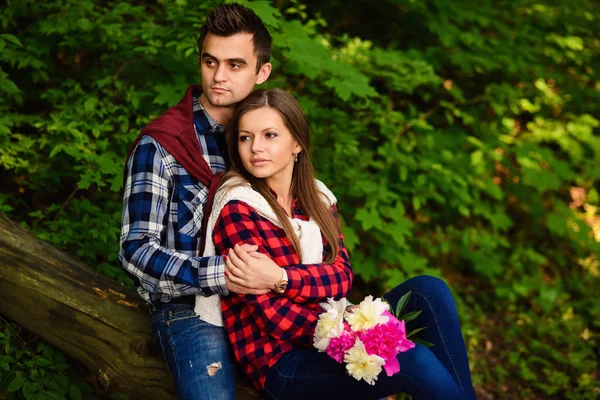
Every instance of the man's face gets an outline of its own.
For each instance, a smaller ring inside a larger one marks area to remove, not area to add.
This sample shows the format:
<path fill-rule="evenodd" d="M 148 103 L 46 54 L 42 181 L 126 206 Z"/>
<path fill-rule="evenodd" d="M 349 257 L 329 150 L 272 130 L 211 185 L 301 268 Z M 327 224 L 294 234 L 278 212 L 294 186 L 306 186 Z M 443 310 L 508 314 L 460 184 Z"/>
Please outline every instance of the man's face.
<path fill-rule="evenodd" d="M 254 53 L 253 35 L 248 33 L 241 33 L 226 37 L 215 35 L 209 32 L 204 40 L 199 60 L 201 68 L 203 90 L 205 99 L 209 102 L 204 106 L 223 107 L 228 107 L 242 100 L 249 95 L 255 85 L 263 82 L 268 78 L 271 68 L 270 64 L 263 65 L 258 73 L 256 73 L 257 59 Z"/>

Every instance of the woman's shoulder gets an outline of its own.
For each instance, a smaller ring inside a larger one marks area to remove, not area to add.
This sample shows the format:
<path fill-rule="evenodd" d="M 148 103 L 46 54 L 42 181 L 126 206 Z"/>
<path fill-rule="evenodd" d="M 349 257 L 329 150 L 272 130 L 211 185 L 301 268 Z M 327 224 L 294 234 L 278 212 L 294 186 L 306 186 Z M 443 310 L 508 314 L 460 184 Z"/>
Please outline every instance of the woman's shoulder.
<path fill-rule="evenodd" d="M 240 216 L 252 216 L 256 214 L 256 210 L 248 203 L 241 199 L 229 199 L 223 206 L 221 210 L 221 214 L 236 214 Z"/>
<path fill-rule="evenodd" d="M 223 213 L 230 214 L 237 213 L 241 217 L 249 217 L 254 220 L 259 216 L 267 219 L 277 224 L 278 219 L 268 202 L 260 193 L 253 189 L 247 181 L 242 179 L 234 182 L 233 180 L 228 181 L 220 188 L 215 196 L 213 211 L 218 209 L 222 215 Z"/>
<path fill-rule="evenodd" d="M 324 183 L 317 179 L 315 179 L 315 182 L 324 202 L 330 207 L 336 205 L 337 201 L 337 199 L 333 193 Z"/>

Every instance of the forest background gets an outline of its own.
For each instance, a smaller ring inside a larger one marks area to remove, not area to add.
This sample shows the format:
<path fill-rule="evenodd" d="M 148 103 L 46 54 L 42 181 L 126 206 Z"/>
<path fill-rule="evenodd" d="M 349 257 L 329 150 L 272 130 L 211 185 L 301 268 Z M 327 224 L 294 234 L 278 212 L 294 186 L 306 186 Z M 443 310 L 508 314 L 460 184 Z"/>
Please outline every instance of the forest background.
<path fill-rule="evenodd" d="M 273 73 L 265 87 L 281 87 L 298 97 L 310 121 L 314 161 L 319 177 L 337 194 L 347 243 L 357 278 L 354 297 L 378 293 L 415 274 L 430 274 L 446 279 L 455 295 L 480 399 L 592 399 L 600 397 L 599 349 L 600 329 L 600 181 L 600 2 L 589 0 L 518 0 L 465 2 L 449 0 L 316 1 L 277 0 L 245 2 L 263 18 L 274 38 Z M 122 172 L 127 149 L 143 126 L 179 100 L 188 84 L 199 82 L 196 40 L 204 18 L 217 1 L 162 0 L 6 0 L 0 11 L 0 211 L 48 242 L 125 285 L 132 285 L 117 261 L 120 225 Z M 70 398 L 95 397 L 77 375 L 75 362 L 6 319 L 0 319 L 0 398 Z M 40 380 L 43 370 L 52 372 L 59 389 Z"/>

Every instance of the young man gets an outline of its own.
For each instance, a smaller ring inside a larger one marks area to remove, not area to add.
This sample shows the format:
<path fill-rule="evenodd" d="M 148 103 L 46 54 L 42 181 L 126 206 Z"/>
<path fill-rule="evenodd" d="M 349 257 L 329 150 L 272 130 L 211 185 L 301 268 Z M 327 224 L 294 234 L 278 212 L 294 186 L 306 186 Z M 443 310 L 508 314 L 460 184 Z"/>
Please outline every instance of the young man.
<path fill-rule="evenodd" d="M 237 4 L 225 4 L 215 8 L 207 18 L 198 41 L 202 86 L 190 85 L 182 101 L 145 127 L 133 145 L 126 165 L 120 257 L 123 269 L 134 279 L 140 294 L 151 306 L 153 338 L 161 348 L 169 366 L 179 399 L 235 399 L 235 364 L 224 329 L 206 323 L 194 313 L 194 296 L 227 295 L 230 291 L 245 294 L 262 294 L 272 288 L 272 280 L 257 274 L 243 281 L 226 278 L 226 263 L 223 257 L 201 257 L 202 222 L 210 188 L 217 183 L 213 175 L 224 170 L 227 157 L 223 127 L 232 115 L 234 106 L 268 78 L 271 70 L 270 57 L 272 39 L 265 27 L 253 11 Z M 273 267 L 273 261 L 252 257 L 255 246 L 236 247 L 236 253 L 244 260 L 256 263 L 267 262 Z"/>

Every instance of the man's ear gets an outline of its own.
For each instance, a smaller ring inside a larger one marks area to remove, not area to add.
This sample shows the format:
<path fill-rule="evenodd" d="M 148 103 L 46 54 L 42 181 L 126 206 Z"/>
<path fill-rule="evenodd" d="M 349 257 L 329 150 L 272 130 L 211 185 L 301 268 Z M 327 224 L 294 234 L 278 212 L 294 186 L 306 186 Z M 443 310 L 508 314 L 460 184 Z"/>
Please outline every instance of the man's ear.
<path fill-rule="evenodd" d="M 261 66 L 261 67 L 257 75 L 256 85 L 257 84 L 261 84 L 267 80 L 271 72 L 272 67 L 271 63 L 266 63 Z"/>

